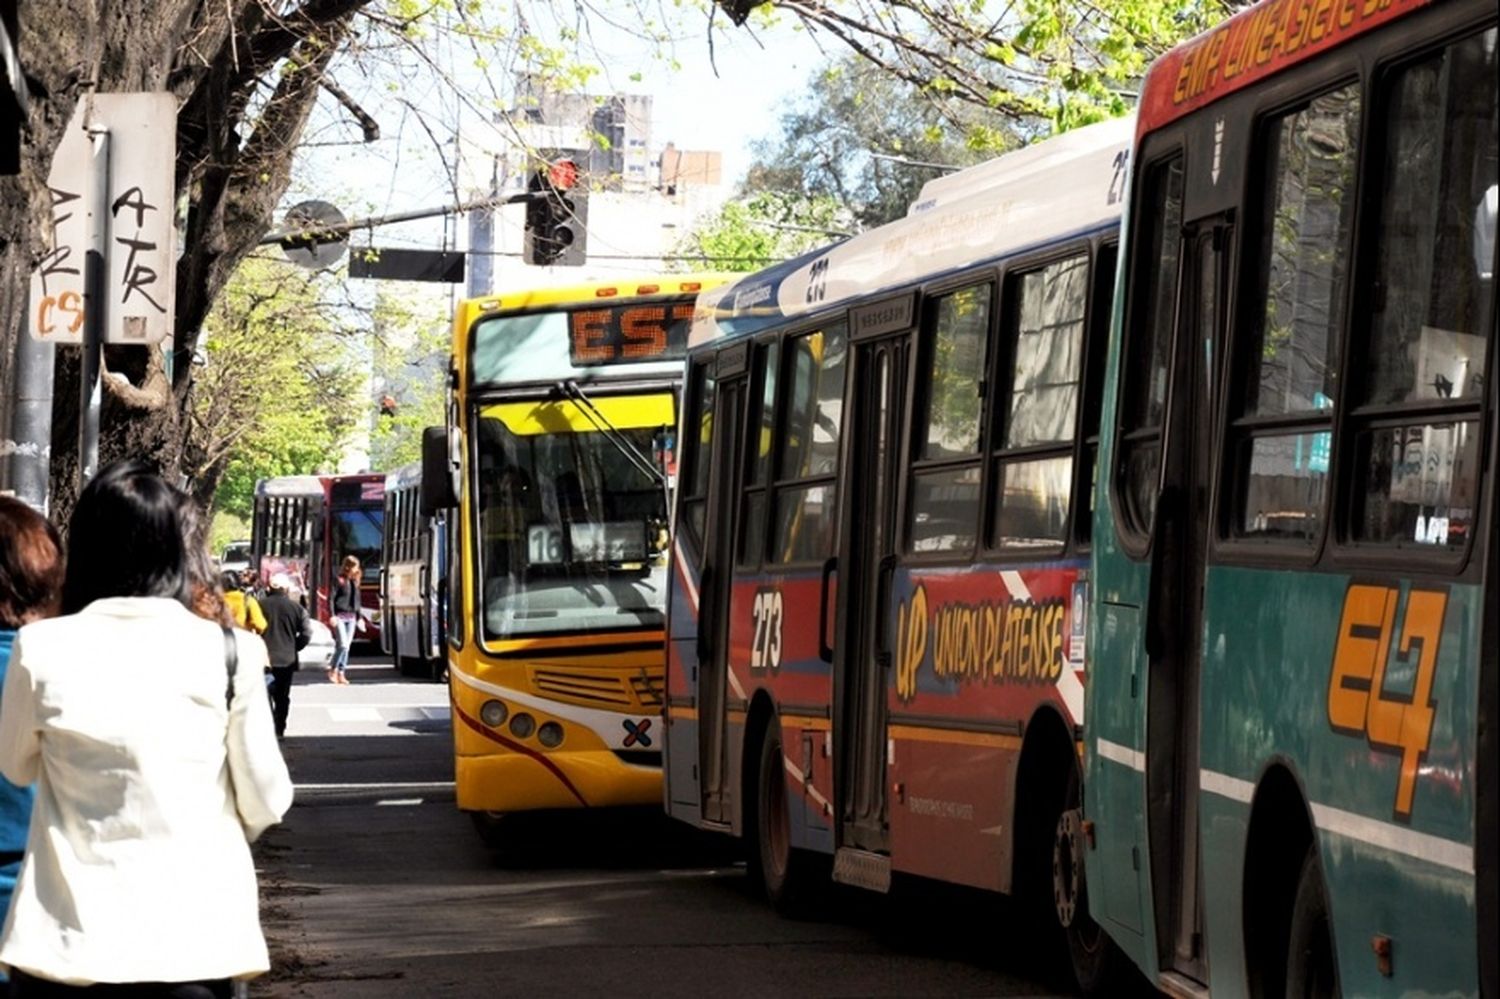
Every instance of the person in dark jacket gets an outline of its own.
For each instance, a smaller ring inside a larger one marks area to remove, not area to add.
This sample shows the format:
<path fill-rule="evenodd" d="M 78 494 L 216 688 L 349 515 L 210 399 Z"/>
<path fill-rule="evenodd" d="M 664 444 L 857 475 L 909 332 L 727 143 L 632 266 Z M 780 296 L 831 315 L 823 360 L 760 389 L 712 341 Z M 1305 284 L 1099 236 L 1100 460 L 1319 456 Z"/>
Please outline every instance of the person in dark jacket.
<path fill-rule="evenodd" d="M 258 602 L 267 626 L 262 636 L 269 654 L 268 687 L 277 738 L 284 737 L 289 709 L 293 675 L 299 665 L 297 653 L 309 643 L 311 635 L 309 617 L 305 609 L 289 597 L 290 579 L 282 572 L 271 577 L 269 593 Z"/>
<path fill-rule="evenodd" d="M 0 684 L 4 680 L 17 630 L 25 624 L 57 614 L 63 578 L 61 546 L 56 530 L 42 516 L 18 500 L 0 496 Z M 19 787 L 0 776 L 0 923 L 8 910 L 24 854 L 35 791 L 32 786 Z M 0 983 L 6 980 L 0 971 Z"/>

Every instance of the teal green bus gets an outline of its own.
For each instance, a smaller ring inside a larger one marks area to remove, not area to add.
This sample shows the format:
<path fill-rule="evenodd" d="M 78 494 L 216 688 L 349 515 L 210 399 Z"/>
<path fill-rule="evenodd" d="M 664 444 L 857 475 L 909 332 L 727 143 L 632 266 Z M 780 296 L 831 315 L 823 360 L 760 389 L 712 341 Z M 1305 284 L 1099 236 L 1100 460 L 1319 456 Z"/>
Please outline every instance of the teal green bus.
<path fill-rule="evenodd" d="M 1497 164 L 1497 9 L 1494 0 L 1265 0 L 1158 60 L 1144 84 L 1131 167 L 1096 483 L 1081 827 L 1092 914 L 1127 958 L 1160 988 L 1179 996 L 1497 996 L 1497 660 L 1495 248 Z"/>

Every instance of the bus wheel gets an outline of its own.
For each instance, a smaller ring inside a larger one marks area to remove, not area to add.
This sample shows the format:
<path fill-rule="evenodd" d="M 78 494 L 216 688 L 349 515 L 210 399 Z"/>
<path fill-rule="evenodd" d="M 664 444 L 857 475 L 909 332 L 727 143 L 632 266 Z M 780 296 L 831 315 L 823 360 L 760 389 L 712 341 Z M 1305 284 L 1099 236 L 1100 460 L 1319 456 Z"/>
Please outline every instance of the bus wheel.
<path fill-rule="evenodd" d="M 773 718 L 768 724 L 762 741 L 756 788 L 754 833 L 755 837 L 750 864 L 752 876 L 758 879 L 765 895 L 775 909 L 784 915 L 795 916 L 807 914 L 819 885 L 819 858 L 791 847 L 790 818 L 780 726 Z"/>
<path fill-rule="evenodd" d="M 492 851 L 504 851 L 513 846 L 514 837 L 512 825 L 506 822 L 507 817 L 501 813 L 482 811 L 469 811 L 468 814 L 484 846 Z"/>
<path fill-rule="evenodd" d="M 1123 956 L 1089 912 L 1085 863 L 1086 844 L 1083 829 L 1078 774 L 1071 766 L 1063 807 L 1056 821 L 1051 861 L 1054 916 L 1065 943 L 1072 972 L 1080 991 L 1087 995 L 1114 994 L 1124 986 L 1129 976 L 1124 966 Z"/>
<path fill-rule="evenodd" d="M 1323 889 L 1315 844 L 1309 849 L 1302 865 L 1292 912 L 1287 952 L 1286 999 L 1335 999 L 1340 996 L 1327 902 Z"/>

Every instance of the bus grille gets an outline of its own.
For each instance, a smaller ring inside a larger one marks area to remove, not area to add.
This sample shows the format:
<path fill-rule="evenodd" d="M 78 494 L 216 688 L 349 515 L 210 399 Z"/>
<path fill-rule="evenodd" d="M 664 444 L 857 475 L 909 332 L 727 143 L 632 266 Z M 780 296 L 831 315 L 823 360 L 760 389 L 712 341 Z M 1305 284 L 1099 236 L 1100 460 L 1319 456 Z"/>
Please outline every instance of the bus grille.
<path fill-rule="evenodd" d="M 531 669 L 531 686 L 535 693 L 557 700 L 587 706 L 622 711 L 659 709 L 662 703 L 663 672 L 660 667 L 653 670 L 637 670 L 627 673 L 617 670 L 541 668 Z"/>

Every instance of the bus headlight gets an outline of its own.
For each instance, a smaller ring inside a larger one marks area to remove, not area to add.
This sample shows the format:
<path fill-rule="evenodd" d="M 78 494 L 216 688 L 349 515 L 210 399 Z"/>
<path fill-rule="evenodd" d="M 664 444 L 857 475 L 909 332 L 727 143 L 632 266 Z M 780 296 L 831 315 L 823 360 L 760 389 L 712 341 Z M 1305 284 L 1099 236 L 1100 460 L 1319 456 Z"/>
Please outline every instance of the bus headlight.
<path fill-rule="evenodd" d="M 536 724 L 534 718 L 529 714 L 523 712 L 512 717 L 510 721 L 509 728 L 512 735 L 522 739 L 530 737 L 536 731 Z"/>
<path fill-rule="evenodd" d="M 481 707 L 480 712 L 481 720 L 488 726 L 497 728 L 504 723 L 509 713 L 507 706 L 498 700 L 487 700 Z"/>
<path fill-rule="evenodd" d="M 563 742 L 564 730 L 560 724 L 548 721 L 541 726 L 537 734 L 538 741 L 544 748 L 555 748 Z"/>

